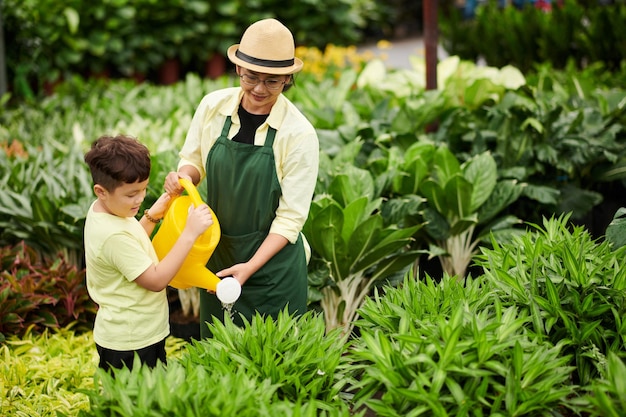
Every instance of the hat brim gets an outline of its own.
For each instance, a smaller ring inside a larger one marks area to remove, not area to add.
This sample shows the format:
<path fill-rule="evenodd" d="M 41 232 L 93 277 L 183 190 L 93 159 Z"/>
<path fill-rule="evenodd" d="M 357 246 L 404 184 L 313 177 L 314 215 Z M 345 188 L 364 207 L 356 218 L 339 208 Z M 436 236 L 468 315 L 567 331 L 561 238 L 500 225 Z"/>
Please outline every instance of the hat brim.
<path fill-rule="evenodd" d="M 256 65 L 243 60 L 236 56 L 236 51 L 238 50 L 239 44 L 235 44 L 228 48 L 227 55 L 231 62 L 239 66 L 255 72 L 278 75 L 287 75 L 299 72 L 303 68 L 303 63 L 301 59 L 294 57 L 294 64 L 287 67 L 276 67 Z"/>

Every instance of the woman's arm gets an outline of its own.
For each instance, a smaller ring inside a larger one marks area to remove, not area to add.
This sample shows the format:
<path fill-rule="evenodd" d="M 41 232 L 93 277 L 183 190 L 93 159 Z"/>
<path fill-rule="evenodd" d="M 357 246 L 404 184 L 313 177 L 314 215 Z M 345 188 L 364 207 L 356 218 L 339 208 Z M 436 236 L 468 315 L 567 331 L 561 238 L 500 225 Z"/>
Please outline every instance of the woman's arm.
<path fill-rule="evenodd" d="M 216 273 L 217 276 L 221 278 L 229 276 L 233 276 L 242 285 L 274 256 L 288 244 L 288 240 L 281 235 L 270 233 L 263 242 L 249 261 L 231 266 Z"/>

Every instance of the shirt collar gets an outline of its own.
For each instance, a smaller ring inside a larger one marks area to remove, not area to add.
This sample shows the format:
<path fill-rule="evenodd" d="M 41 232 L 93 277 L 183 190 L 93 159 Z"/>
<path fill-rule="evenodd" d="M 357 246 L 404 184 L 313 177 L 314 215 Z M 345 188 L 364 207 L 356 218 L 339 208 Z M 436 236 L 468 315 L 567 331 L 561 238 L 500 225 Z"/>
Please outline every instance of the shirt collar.
<path fill-rule="evenodd" d="M 287 110 L 287 100 L 282 93 L 280 94 L 277 99 L 276 103 L 274 104 L 266 121 L 267 124 L 274 129 L 279 130 Z M 243 96 L 243 89 L 239 88 L 237 94 L 233 94 L 223 107 L 219 111 L 224 117 L 231 116 L 234 120 L 238 120 L 237 109 Z"/>

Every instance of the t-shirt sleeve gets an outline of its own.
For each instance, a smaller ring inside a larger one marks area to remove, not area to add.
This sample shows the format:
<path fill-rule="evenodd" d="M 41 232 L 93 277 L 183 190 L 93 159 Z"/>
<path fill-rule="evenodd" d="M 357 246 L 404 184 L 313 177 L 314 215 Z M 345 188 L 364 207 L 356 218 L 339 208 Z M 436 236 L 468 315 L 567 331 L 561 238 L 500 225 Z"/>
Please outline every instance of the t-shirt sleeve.
<path fill-rule="evenodd" d="M 148 253 L 143 250 L 140 242 L 129 233 L 117 233 L 110 236 L 105 242 L 102 249 L 102 255 L 106 260 L 108 264 L 112 265 L 129 281 L 133 281 L 153 264 L 153 262 Z"/>

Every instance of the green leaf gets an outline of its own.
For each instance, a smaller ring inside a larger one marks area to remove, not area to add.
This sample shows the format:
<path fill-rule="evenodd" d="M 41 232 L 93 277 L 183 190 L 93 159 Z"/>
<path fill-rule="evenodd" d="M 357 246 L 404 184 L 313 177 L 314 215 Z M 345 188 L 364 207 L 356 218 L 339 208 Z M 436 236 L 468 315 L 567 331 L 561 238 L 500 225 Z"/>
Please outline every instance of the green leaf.
<path fill-rule="evenodd" d="M 79 13 L 75 9 L 70 7 L 65 7 L 63 13 L 67 20 L 68 27 L 70 34 L 74 35 L 77 31 L 79 26 L 80 18 Z"/>
<path fill-rule="evenodd" d="M 498 176 L 496 163 L 490 153 L 486 152 L 467 160 L 462 167 L 463 175 L 469 182 L 473 186 L 469 211 L 474 212 L 480 208 L 483 204 L 491 195 L 496 185 L 497 177 Z"/>
<path fill-rule="evenodd" d="M 441 213 L 450 220 L 467 217 L 474 213 L 472 209 L 472 197 L 474 189 L 473 185 L 466 179 L 459 174 L 451 177 L 445 185 L 445 189 L 444 190 L 445 196 L 444 200 L 445 204 Z"/>
<path fill-rule="evenodd" d="M 355 273 L 366 268 L 358 266 L 364 258 L 378 242 L 378 238 L 379 234 L 383 228 L 383 221 L 381 215 L 375 215 L 366 219 L 363 223 L 359 224 L 348 240 L 348 258 L 343 261 L 350 266 L 345 270 Z M 381 260 L 385 254 L 377 252 L 372 255 Z"/>
<path fill-rule="evenodd" d="M 529 184 L 523 189 L 522 195 L 523 195 L 542 204 L 546 204 L 549 205 L 558 203 L 560 194 L 559 190 L 553 187 L 547 186 L 540 186 Z"/>
<path fill-rule="evenodd" d="M 444 190 L 440 184 L 429 178 L 422 183 L 420 187 L 420 191 L 422 195 L 426 198 L 428 205 L 432 207 L 434 211 L 444 216 L 447 212 L 446 197 Z"/>
<path fill-rule="evenodd" d="M 313 219 L 312 228 L 317 232 L 307 237 L 315 251 L 319 252 L 322 257 L 329 260 L 334 260 L 337 252 L 345 250 L 345 244 L 341 236 L 341 232 L 343 228 L 343 212 L 339 206 L 335 203 L 328 206 L 320 210 Z"/>
<path fill-rule="evenodd" d="M 525 185 L 519 183 L 515 180 L 503 180 L 496 183 L 493 190 L 478 210 L 478 219 L 480 224 L 485 224 L 491 220 L 516 201 L 522 193 Z"/>
<path fill-rule="evenodd" d="M 424 228 L 433 239 L 440 241 L 442 241 L 451 235 L 450 226 L 446 218 L 437 210 L 433 207 L 427 206 L 422 212 L 425 222 Z"/>
<path fill-rule="evenodd" d="M 612 244 L 615 249 L 626 246 L 626 207 L 622 207 L 617 210 L 611 222 L 607 227 L 606 232 L 606 239 Z"/>
<path fill-rule="evenodd" d="M 434 170 L 433 179 L 443 187 L 452 177 L 460 173 L 460 163 L 447 146 L 440 146 L 435 153 L 433 163 L 434 163 L 433 170 Z"/>

